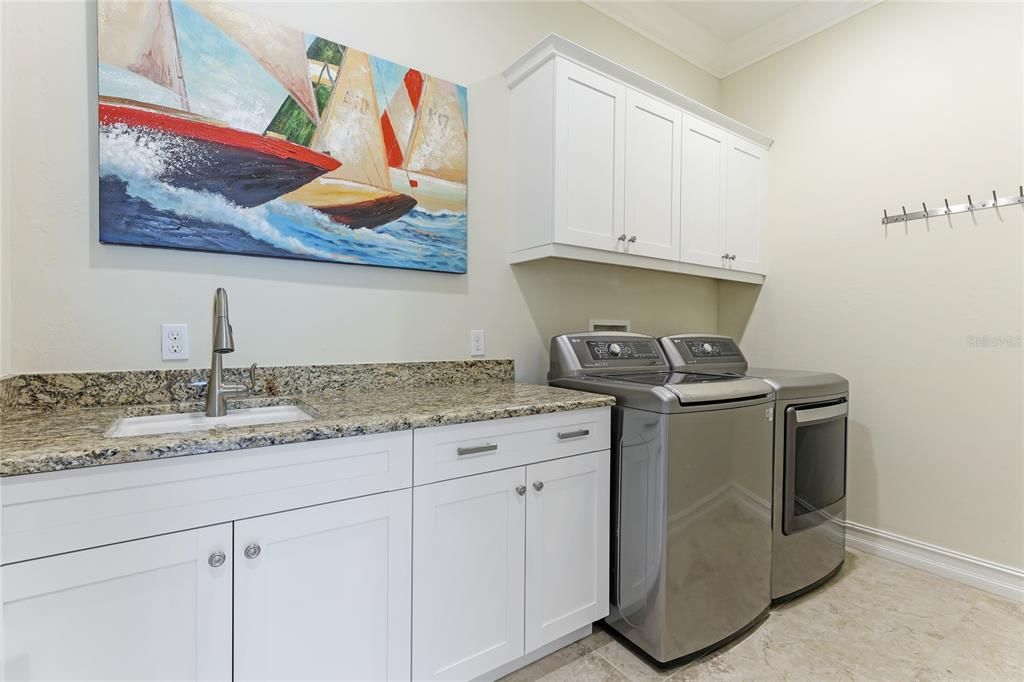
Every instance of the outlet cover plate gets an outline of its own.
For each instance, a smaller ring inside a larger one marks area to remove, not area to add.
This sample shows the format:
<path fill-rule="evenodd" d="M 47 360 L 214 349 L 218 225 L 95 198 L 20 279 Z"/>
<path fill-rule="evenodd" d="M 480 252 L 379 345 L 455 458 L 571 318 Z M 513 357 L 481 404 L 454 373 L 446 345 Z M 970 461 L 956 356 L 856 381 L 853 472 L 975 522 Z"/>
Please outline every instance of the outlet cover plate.
<path fill-rule="evenodd" d="M 479 357 L 485 355 L 485 341 L 484 330 L 480 329 L 473 330 L 470 330 L 470 357 Z"/>
<path fill-rule="evenodd" d="M 189 336 L 187 324 L 178 324 L 166 323 L 161 325 L 161 355 L 163 360 L 187 360 L 189 357 Z"/>

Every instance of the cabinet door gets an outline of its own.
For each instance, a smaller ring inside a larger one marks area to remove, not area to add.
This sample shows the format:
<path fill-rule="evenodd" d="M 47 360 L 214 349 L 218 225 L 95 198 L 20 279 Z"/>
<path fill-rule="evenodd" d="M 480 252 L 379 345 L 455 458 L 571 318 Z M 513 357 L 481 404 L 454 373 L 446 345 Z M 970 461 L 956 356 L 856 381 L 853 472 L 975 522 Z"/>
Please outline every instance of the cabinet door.
<path fill-rule="evenodd" d="M 726 193 L 728 134 L 716 126 L 685 113 L 683 119 L 682 168 L 682 207 L 681 247 L 680 261 L 719 267 L 726 267 L 725 252 Z"/>
<path fill-rule="evenodd" d="M 524 491 L 525 468 L 519 467 L 414 488 L 413 611 L 413 678 L 419 680 L 433 679 L 460 680 L 475 678 L 524 654 L 524 529 L 526 498 L 517 489 Z"/>
<path fill-rule="evenodd" d="M 403 490 L 249 519 L 235 523 L 235 679 L 372 680 L 409 679 L 411 548 L 411 490 Z M 258 546 L 259 554 L 250 559 L 245 549 Z"/>
<path fill-rule="evenodd" d="M 608 615 L 609 575 L 609 454 L 608 450 L 527 466 L 526 619 L 526 650 L 532 650 Z"/>
<path fill-rule="evenodd" d="M 555 230 L 556 242 L 608 250 L 621 249 L 623 229 L 623 164 L 625 103 L 625 88 L 619 83 L 580 66 L 560 59 L 557 63 L 556 79 Z M 532 201 L 535 197 L 519 197 L 516 201 Z"/>
<path fill-rule="evenodd" d="M 629 89 L 626 99 L 626 113 L 624 191 L 626 249 L 628 253 L 677 261 L 679 255 L 680 215 L 680 178 L 682 114 L 680 110 L 653 98 Z"/>
<path fill-rule="evenodd" d="M 230 524 L 223 524 L 3 566 L 5 657 L 2 665 L 5 681 L 66 679 L 85 680 L 231 680 L 231 616 L 232 580 Z M 216 553 L 224 553 L 224 563 L 214 566 L 209 558 Z"/>
<path fill-rule="evenodd" d="M 729 264 L 734 269 L 753 272 L 764 272 L 760 254 L 760 234 L 762 230 L 764 153 L 762 148 L 730 135 L 728 151 L 727 172 L 727 215 L 725 232 L 726 238 L 725 251 L 736 256 Z"/>

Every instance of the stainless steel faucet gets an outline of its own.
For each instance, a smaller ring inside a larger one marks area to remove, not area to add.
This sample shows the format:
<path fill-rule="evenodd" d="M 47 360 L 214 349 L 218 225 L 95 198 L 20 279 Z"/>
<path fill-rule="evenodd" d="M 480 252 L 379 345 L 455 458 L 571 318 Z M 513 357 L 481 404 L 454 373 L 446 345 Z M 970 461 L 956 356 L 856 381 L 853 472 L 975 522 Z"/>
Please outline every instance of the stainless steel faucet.
<path fill-rule="evenodd" d="M 225 289 L 218 288 L 215 295 L 213 313 L 213 339 L 211 369 L 207 384 L 206 407 L 206 417 L 220 417 L 227 413 L 227 397 L 244 397 L 255 392 L 255 363 L 249 369 L 250 385 L 225 383 L 223 378 L 222 355 L 235 351 L 232 328 L 229 319 L 227 294 Z"/>

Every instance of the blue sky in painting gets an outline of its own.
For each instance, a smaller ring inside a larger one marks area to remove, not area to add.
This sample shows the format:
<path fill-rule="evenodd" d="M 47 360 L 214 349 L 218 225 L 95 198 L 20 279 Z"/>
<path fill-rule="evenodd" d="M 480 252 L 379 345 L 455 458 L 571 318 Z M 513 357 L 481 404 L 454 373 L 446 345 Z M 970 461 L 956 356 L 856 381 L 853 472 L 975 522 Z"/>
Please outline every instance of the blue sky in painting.
<path fill-rule="evenodd" d="M 262 133 L 288 94 L 246 50 L 235 43 L 210 22 L 180 0 L 174 0 L 172 4 L 182 59 L 186 85 L 193 111 L 224 122 L 235 128 Z"/>

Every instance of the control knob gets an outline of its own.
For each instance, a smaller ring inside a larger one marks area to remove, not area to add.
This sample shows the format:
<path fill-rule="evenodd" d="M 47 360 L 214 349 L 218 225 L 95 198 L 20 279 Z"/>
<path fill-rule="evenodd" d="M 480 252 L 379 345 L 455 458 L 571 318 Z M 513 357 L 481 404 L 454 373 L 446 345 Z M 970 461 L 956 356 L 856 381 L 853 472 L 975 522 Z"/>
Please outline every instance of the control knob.
<path fill-rule="evenodd" d="M 706 353 L 711 353 L 713 349 L 713 348 L 712 344 L 706 342 L 702 344 L 702 350 Z"/>
<path fill-rule="evenodd" d="M 608 352 L 611 356 L 616 357 L 620 356 L 622 349 L 619 343 L 610 343 L 607 348 Z"/>

